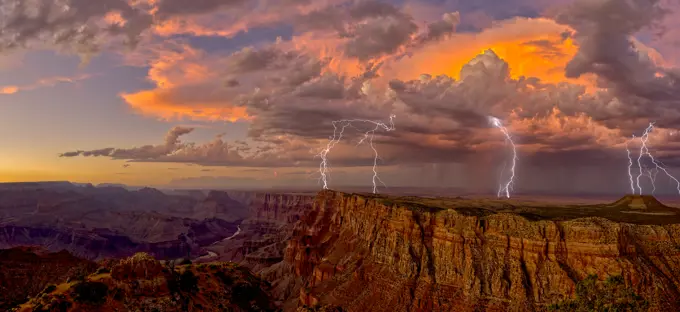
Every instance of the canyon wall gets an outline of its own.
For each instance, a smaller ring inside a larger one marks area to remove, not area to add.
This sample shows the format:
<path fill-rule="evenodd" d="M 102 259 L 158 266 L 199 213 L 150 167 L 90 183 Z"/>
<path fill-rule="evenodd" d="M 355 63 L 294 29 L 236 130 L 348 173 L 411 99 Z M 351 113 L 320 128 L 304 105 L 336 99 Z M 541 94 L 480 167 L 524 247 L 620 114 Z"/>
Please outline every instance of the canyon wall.
<path fill-rule="evenodd" d="M 311 210 L 315 196 L 306 194 L 295 194 L 251 193 L 247 195 L 230 194 L 248 205 L 249 217 L 239 225 L 240 230 L 237 235 L 230 237 L 207 248 L 218 256 L 217 260 L 237 262 L 255 271 L 268 267 L 283 260 L 283 250 L 291 236 L 293 227 L 300 218 Z M 215 260 L 211 258 L 204 261 Z"/>
<path fill-rule="evenodd" d="M 339 306 L 348 311 L 543 311 L 548 304 L 574 296 L 576 283 L 590 274 L 598 274 L 601 279 L 613 275 L 619 275 L 640 294 L 649 300 L 653 311 L 680 311 L 680 225 L 637 225 L 613 222 L 602 218 L 586 218 L 567 221 L 531 221 L 518 215 L 501 213 L 480 217 L 453 210 L 439 210 L 417 205 L 404 206 L 368 196 L 328 191 L 318 193 L 311 209 L 299 219 L 285 249 L 283 261 L 261 271 L 261 275 L 272 282 L 275 294 L 286 300 L 286 310 L 294 310 L 300 306 L 328 305 Z"/>

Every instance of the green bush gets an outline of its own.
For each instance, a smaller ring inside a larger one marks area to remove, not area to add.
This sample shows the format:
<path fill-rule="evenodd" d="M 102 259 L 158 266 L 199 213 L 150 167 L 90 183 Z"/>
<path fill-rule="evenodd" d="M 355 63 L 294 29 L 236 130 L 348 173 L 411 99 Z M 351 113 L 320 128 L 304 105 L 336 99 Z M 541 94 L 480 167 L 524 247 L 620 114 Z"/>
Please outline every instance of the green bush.
<path fill-rule="evenodd" d="M 102 304 L 106 301 L 106 297 L 108 294 L 108 287 L 105 283 L 98 282 L 84 281 L 86 282 L 81 282 L 73 286 L 74 300 L 78 302 L 84 303 L 95 304 Z"/>
<path fill-rule="evenodd" d="M 566 311 L 581 312 L 601 311 L 605 312 L 646 311 L 648 308 L 648 302 L 634 292 L 630 287 L 626 286 L 622 276 L 610 276 L 604 282 L 598 281 L 598 275 L 590 275 L 577 284 L 576 289 L 576 298 L 553 304 L 548 307 L 548 311 L 562 312 Z"/>

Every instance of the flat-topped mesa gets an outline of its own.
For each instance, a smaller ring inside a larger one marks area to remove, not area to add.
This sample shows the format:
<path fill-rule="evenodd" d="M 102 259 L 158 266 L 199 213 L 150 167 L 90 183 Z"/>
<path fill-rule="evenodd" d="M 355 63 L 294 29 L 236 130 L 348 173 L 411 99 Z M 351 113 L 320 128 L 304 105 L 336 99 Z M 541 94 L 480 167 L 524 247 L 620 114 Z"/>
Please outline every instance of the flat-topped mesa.
<path fill-rule="evenodd" d="M 652 195 L 640 195 L 630 194 L 624 196 L 620 199 L 610 205 L 611 206 L 622 208 L 641 209 L 647 210 L 650 209 L 670 209 L 670 207 L 666 206 L 659 201 Z"/>
<path fill-rule="evenodd" d="M 318 193 L 311 208 L 298 221 L 283 253 L 284 260 L 259 274 L 269 280 L 285 305 L 298 306 L 320 304 L 340 306 L 347 311 L 472 311 L 474 306 L 477 311 L 542 311 L 549 305 L 575 296 L 577 283 L 591 274 L 597 274 L 601 280 L 609 276 L 621 276 L 625 284 L 650 302 L 651 311 L 680 311 L 680 251 L 677 238 L 680 234 L 680 223 L 658 223 L 650 218 L 672 218 L 668 216 L 629 214 L 629 204 L 641 204 L 651 210 L 664 206 L 651 196 L 629 196 L 609 205 L 573 207 L 531 205 L 515 202 L 511 205 L 501 205 L 496 200 L 439 198 L 349 193 L 324 189 Z M 638 224 L 622 221 L 626 218 L 648 218 Z"/>

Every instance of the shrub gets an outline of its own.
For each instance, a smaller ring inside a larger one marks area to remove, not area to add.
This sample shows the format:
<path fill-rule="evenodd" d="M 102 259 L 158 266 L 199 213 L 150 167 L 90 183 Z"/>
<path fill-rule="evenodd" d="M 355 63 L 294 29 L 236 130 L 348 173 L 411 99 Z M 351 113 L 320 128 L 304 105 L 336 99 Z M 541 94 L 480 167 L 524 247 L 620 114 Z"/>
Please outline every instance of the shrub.
<path fill-rule="evenodd" d="M 598 281 L 598 275 L 590 275 L 577 284 L 576 291 L 576 298 L 553 304 L 548 307 L 548 311 L 610 311 L 614 312 L 633 311 L 646 311 L 648 307 L 648 302 L 634 292 L 631 288 L 626 286 L 622 276 L 610 276 L 603 282 Z"/>
<path fill-rule="evenodd" d="M 191 270 L 186 270 L 180 275 L 179 282 L 179 287 L 181 291 L 188 292 L 194 292 L 198 291 L 198 279 Z"/>
<path fill-rule="evenodd" d="M 51 284 L 47 286 L 46 287 L 42 292 L 42 293 L 47 294 L 49 294 L 53 292 L 57 288 L 56 285 Z"/>
<path fill-rule="evenodd" d="M 190 269 L 186 269 L 182 274 L 177 274 L 176 271 L 172 272 L 167 281 L 168 289 L 173 293 L 183 292 L 186 293 L 194 293 L 198 291 L 198 279 Z"/>
<path fill-rule="evenodd" d="M 111 272 L 110 269 L 109 269 L 105 267 L 100 267 L 100 269 L 99 267 L 95 273 L 96 274 L 100 274 L 109 273 Z"/>
<path fill-rule="evenodd" d="M 106 301 L 106 297 L 108 294 L 108 287 L 105 283 L 97 282 L 84 281 L 86 282 L 81 282 L 73 286 L 74 300 L 78 302 L 84 303 L 95 304 L 102 304 Z"/>
<path fill-rule="evenodd" d="M 234 284 L 234 278 L 231 276 L 226 274 L 222 271 L 216 271 L 215 274 L 225 286 L 230 286 Z"/>

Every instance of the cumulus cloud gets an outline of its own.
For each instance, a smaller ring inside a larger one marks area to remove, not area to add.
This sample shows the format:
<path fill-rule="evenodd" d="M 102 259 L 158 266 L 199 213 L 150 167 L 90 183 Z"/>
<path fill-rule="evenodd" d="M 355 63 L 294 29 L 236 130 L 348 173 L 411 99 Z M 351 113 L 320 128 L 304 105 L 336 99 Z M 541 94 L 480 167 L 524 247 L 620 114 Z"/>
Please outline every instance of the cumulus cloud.
<path fill-rule="evenodd" d="M 107 156 L 116 159 L 131 159 L 136 160 L 155 159 L 159 157 L 169 155 L 176 151 L 184 146 L 179 140 L 180 136 L 185 135 L 192 132 L 195 129 L 176 126 L 169 130 L 165 137 L 163 144 L 153 145 L 147 145 L 128 149 L 108 148 L 99 149 L 87 151 L 74 151 L 61 154 L 60 157 L 90 156 L 94 157 Z"/>
<path fill-rule="evenodd" d="M 139 41 L 140 34 L 152 25 L 152 17 L 147 11 L 124 0 L 108 0 L 96 1 L 80 0 L 60 1 L 54 0 L 42 1 L 7 0 L 0 3 L 0 51 L 25 47 L 30 44 L 39 44 L 43 42 L 73 49 L 77 52 L 84 53 L 93 53 L 98 51 L 108 38 L 117 37 L 122 37 L 125 44 L 135 46 Z"/>
<path fill-rule="evenodd" d="M 420 43 L 429 41 L 438 40 L 455 33 L 457 27 L 460 22 L 460 12 L 450 12 L 442 15 L 442 19 L 438 21 L 428 24 L 428 30 L 426 34 L 419 39 Z"/>
<path fill-rule="evenodd" d="M 381 16 L 369 19 L 366 21 L 355 26 L 345 34 L 349 39 L 345 46 L 345 56 L 357 58 L 362 61 L 366 61 L 387 54 L 393 54 L 401 47 L 409 42 L 418 29 L 410 16 L 403 14 L 395 14 L 393 15 Z"/>
<path fill-rule="evenodd" d="M 232 53 L 209 53 L 185 42 L 169 40 L 144 52 L 152 89 L 120 94 L 124 101 L 139 113 L 167 120 L 190 119 L 198 120 L 246 121 L 249 125 L 247 142 L 228 142 L 220 135 L 205 143 L 183 143 L 178 138 L 192 130 L 180 127 L 171 130 L 163 143 L 133 148 L 112 148 L 67 152 L 62 157 L 94 156 L 142 162 L 190 163 L 209 166 L 272 167 L 307 167 L 319 164 L 314 156 L 333 134 L 332 120 L 347 119 L 384 120 L 396 113 L 396 131 L 376 133 L 375 142 L 381 157 L 381 165 L 445 163 L 474 163 L 486 159 L 497 163 L 504 150 L 504 135 L 488 124 L 487 116 L 502 118 L 515 137 L 523 160 L 542 167 L 557 162 L 565 165 L 606 164 L 625 158 L 625 146 L 633 132 L 638 134 L 651 121 L 657 121 L 654 145 L 661 159 L 670 164 L 680 151 L 675 138 L 669 135 L 680 120 L 678 70 L 663 64 L 660 54 L 631 36 L 665 16 L 657 1 L 577 1 L 555 18 L 514 18 L 497 22 L 474 34 L 456 31 L 466 14 L 450 11 L 434 21 L 422 24 L 396 5 L 375 1 L 352 1 L 343 5 L 322 5 L 290 0 L 291 10 L 297 34 L 290 40 L 244 48 Z M 165 1 L 158 8 L 167 25 L 176 19 L 195 19 L 213 10 L 255 12 L 256 4 L 239 1 L 203 1 L 186 11 L 175 1 Z M 370 128 L 371 124 L 357 121 L 331 155 L 334 166 L 372 166 L 372 151 L 354 147 L 361 135 Z"/>
<path fill-rule="evenodd" d="M 556 21 L 571 26 L 575 31 L 575 37 L 579 45 L 579 51 L 568 65 L 565 72 L 568 77 L 577 77 L 585 73 L 595 73 L 605 81 L 604 87 L 612 87 L 622 94 L 628 94 L 655 101 L 680 101 L 680 72 L 676 69 L 667 69 L 660 67 L 640 45 L 631 36 L 646 27 L 653 27 L 663 16 L 666 12 L 660 5 L 660 0 L 646 0 L 618 1 L 610 0 L 584 1 L 580 0 L 571 5 L 570 9 L 559 15 Z"/>
<path fill-rule="evenodd" d="M 126 160 L 134 162 L 157 162 L 197 164 L 205 166 L 231 166 L 256 167 L 297 166 L 305 162 L 303 165 L 308 165 L 311 158 L 309 147 L 292 138 L 280 137 L 248 143 L 241 141 L 227 142 L 223 140 L 224 134 L 219 134 L 211 141 L 200 144 L 184 142 L 180 141 L 180 137 L 192 132 L 194 128 L 185 128 L 178 125 L 169 130 L 161 144 L 149 145 L 130 148 L 104 148 L 92 150 L 81 150 L 62 153 L 60 157 L 68 158 L 81 156 L 86 157 L 108 157 L 112 159 Z"/>
<path fill-rule="evenodd" d="M 312 58 L 300 51 L 286 51 L 275 45 L 261 49 L 246 48 L 227 55 L 216 54 L 210 55 L 184 44 L 178 44 L 174 52 L 163 52 L 152 63 L 148 78 L 157 85 L 154 89 L 122 94 L 123 99 L 136 110 L 144 114 L 170 120 L 185 117 L 210 120 L 227 120 L 234 121 L 249 118 L 248 105 L 266 107 L 266 98 L 262 96 L 269 92 L 282 92 L 292 90 L 320 74 L 325 60 Z"/>
<path fill-rule="evenodd" d="M 253 27 L 272 25 L 285 21 L 290 21 L 322 5 L 344 2 L 344 0 L 328 0 L 322 4 L 306 0 L 263 0 L 253 1 L 231 0 L 227 1 L 211 0 L 196 1 L 187 6 L 184 1 L 172 0 L 141 0 L 137 1 L 119 0 L 103 0 L 99 1 L 77 0 L 5 0 L 0 3 L 0 51 L 14 50 L 22 48 L 56 48 L 89 56 L 104 49 L 120 50 L 121 46 L 136 48 L 141 41 L 151 35 L 172 36 L 179 34 L 232 36 Z"/>
<path fill-rule="evenodd" d="M 622 99 L 616 89 L 592 90 L 580 80 L 554 84 L 552 74 L 541 70 L 523 72 L 541 77 L 513 74 L 513 66 L 494 50 L 502 51 L 511 62 L 515 56 L 506 49 L 490 49 L 467 60 L 456 73 L 433 75 L 427 73 L 429 64 L 421 67 L 425 73 L 414 79 L 406 79 L 401 67 L 418 68 L 418 55 L 427 55 L 465 37 L 452 32 L 459 18 L 457 14 L 447 14 L 419 38 L 433 42 L 411 46 L 414 57 L 398 57 L 384 60 L 391 69 L 382 71 L 379 66 L 369 67 L 372 72 L 352 75 L 333 69 L 334 57 L 324 57 L 289 44 L 279 43 L 259 48 L 246 48 L 228 55 L 210 55 L 187 45 L 159 57 L 153 65 L 149 78 L 158 83 L 155 89 L 122 96 L 130 105 L 147 113 L 160 115 L 169 113 L 191 118 L 245 119 L 250 121 L 249 136 L 261 144 L 254 153 L 254 147 L 224 142 L 221 137 L 204 144 L 191 144 L 172 149 L 162 148 L 165 144 L 134 149 L 141 157 L 125 149 L 107 149 L 79 152 L 74 155 L 95 155 L 139 161 L 166 161 L 216 165 L 255 166 L 292 166 L 312 163 L 310 149 L 319 148 L 332 132 L 331 121 L 348 118 L 384 120 L 394 112 L 397 116 L 398 131 L 382 134 L 375 140 L 383 152 L 381 156 L 385 163 L 449 162 L 468 161 L 473 154 L 497 151 L 504 138 L 487 124 L 487 116 L 492 115 L 507 121 L 525 151 L 556 155 L 577 146 L 582 153 L 621 148 L 627 136 L 645 126 L 646 119 L 640 118 L 645 102 Z M 534 61 L 542 59 L 559 69 L 568 71 L 568 61 L 581 50 L 569 44 L 570 37 L 563 35 L 568 28 L 543 20 L 518 19 L 498 26 L 478 36 L 481 43 L 516 36 L 507 44 L 514 49 L 531 51 Z M 392 6 L 371 4 L 370 10 L 344 12 L 351 18 L 370 18 L 400 15 Z M 369 157 L 341 157 L 341 163 L 347 165 L 367 165 Z M 670 120 L 678 114 L 670 110 L 663 115 Z M 359 130 L 370 124 L 357 123 Z M 388 53 L 397 56 L 396 50 Z"/>
<path fill-rule="evenodd" d="M 508 120 L 526 150 L 556 152 L 566 150 L 573 146 L 580 146 L 582 150 L 594 150 L 611 147 L 621 143 L 618 130 L 611 130 L 582 114 L 565 114 L 559 109 L 568 109 L 572 103 L 567 100 L 587 96 L 584 91 L 574 92 L 574 86 L 565 85 L 561 88 L 542 84 L 536 79 L 512 79 L 509 74 L 508 64 L 489 49 L 462 67 L 459 80 L 446 76 L 435 77 L 424 75 L 414 80 L 391 80 L 387 92 L 374 94 L 364 88 L 352 88 L 353 84 L 329 72 L 313 75 L 300 84 L 278 80 L 273 86 L 239 97 L 249 113 L 258 117 L 251 122 L 250 134 L 254 141 L 253 145 L 225 142 L 220 135 L 210 142 L 202 144 L 180 144 L 173 130 L 163 144 L 131 149 L 75 152 L 64 156 L 95 155 L 138 161 L 178 162 L 206 165 L 251 166 L 308 166 L 314 164 L 314 150 L 318 151 L 333 130 L 330 123 L 334 120 L 353 118 L 371 120 L 385 120 L 391 112 L 397 114 L 397 131 L 380 134 L 376 139 L 384 164 L 431 162 L 455 162 L 469 160 L 473 154 L 497 151 L 503 139 L 487 122 L 487 116 L 492 115 Z M 339 146 L 334 152 L 338 165 L 357 166 L 371 165 L 370 154 L 358 156 L 352 149 L 352 141 L 373 126 L 369 123 L 355 122 L 353 128 L 344 136 L 349 140 L 345 146 Z M 270 65 L 249 67 L 247 71 L 257 71 Z M 514 109 L 519 101 L 527 103 L 520 111 Z M 576 131 L 588 128 L 583 134 Z M 249 57 L 238 56 L 239 61 Z M 263 55 L 275 53 L 270 50 Z"/>

